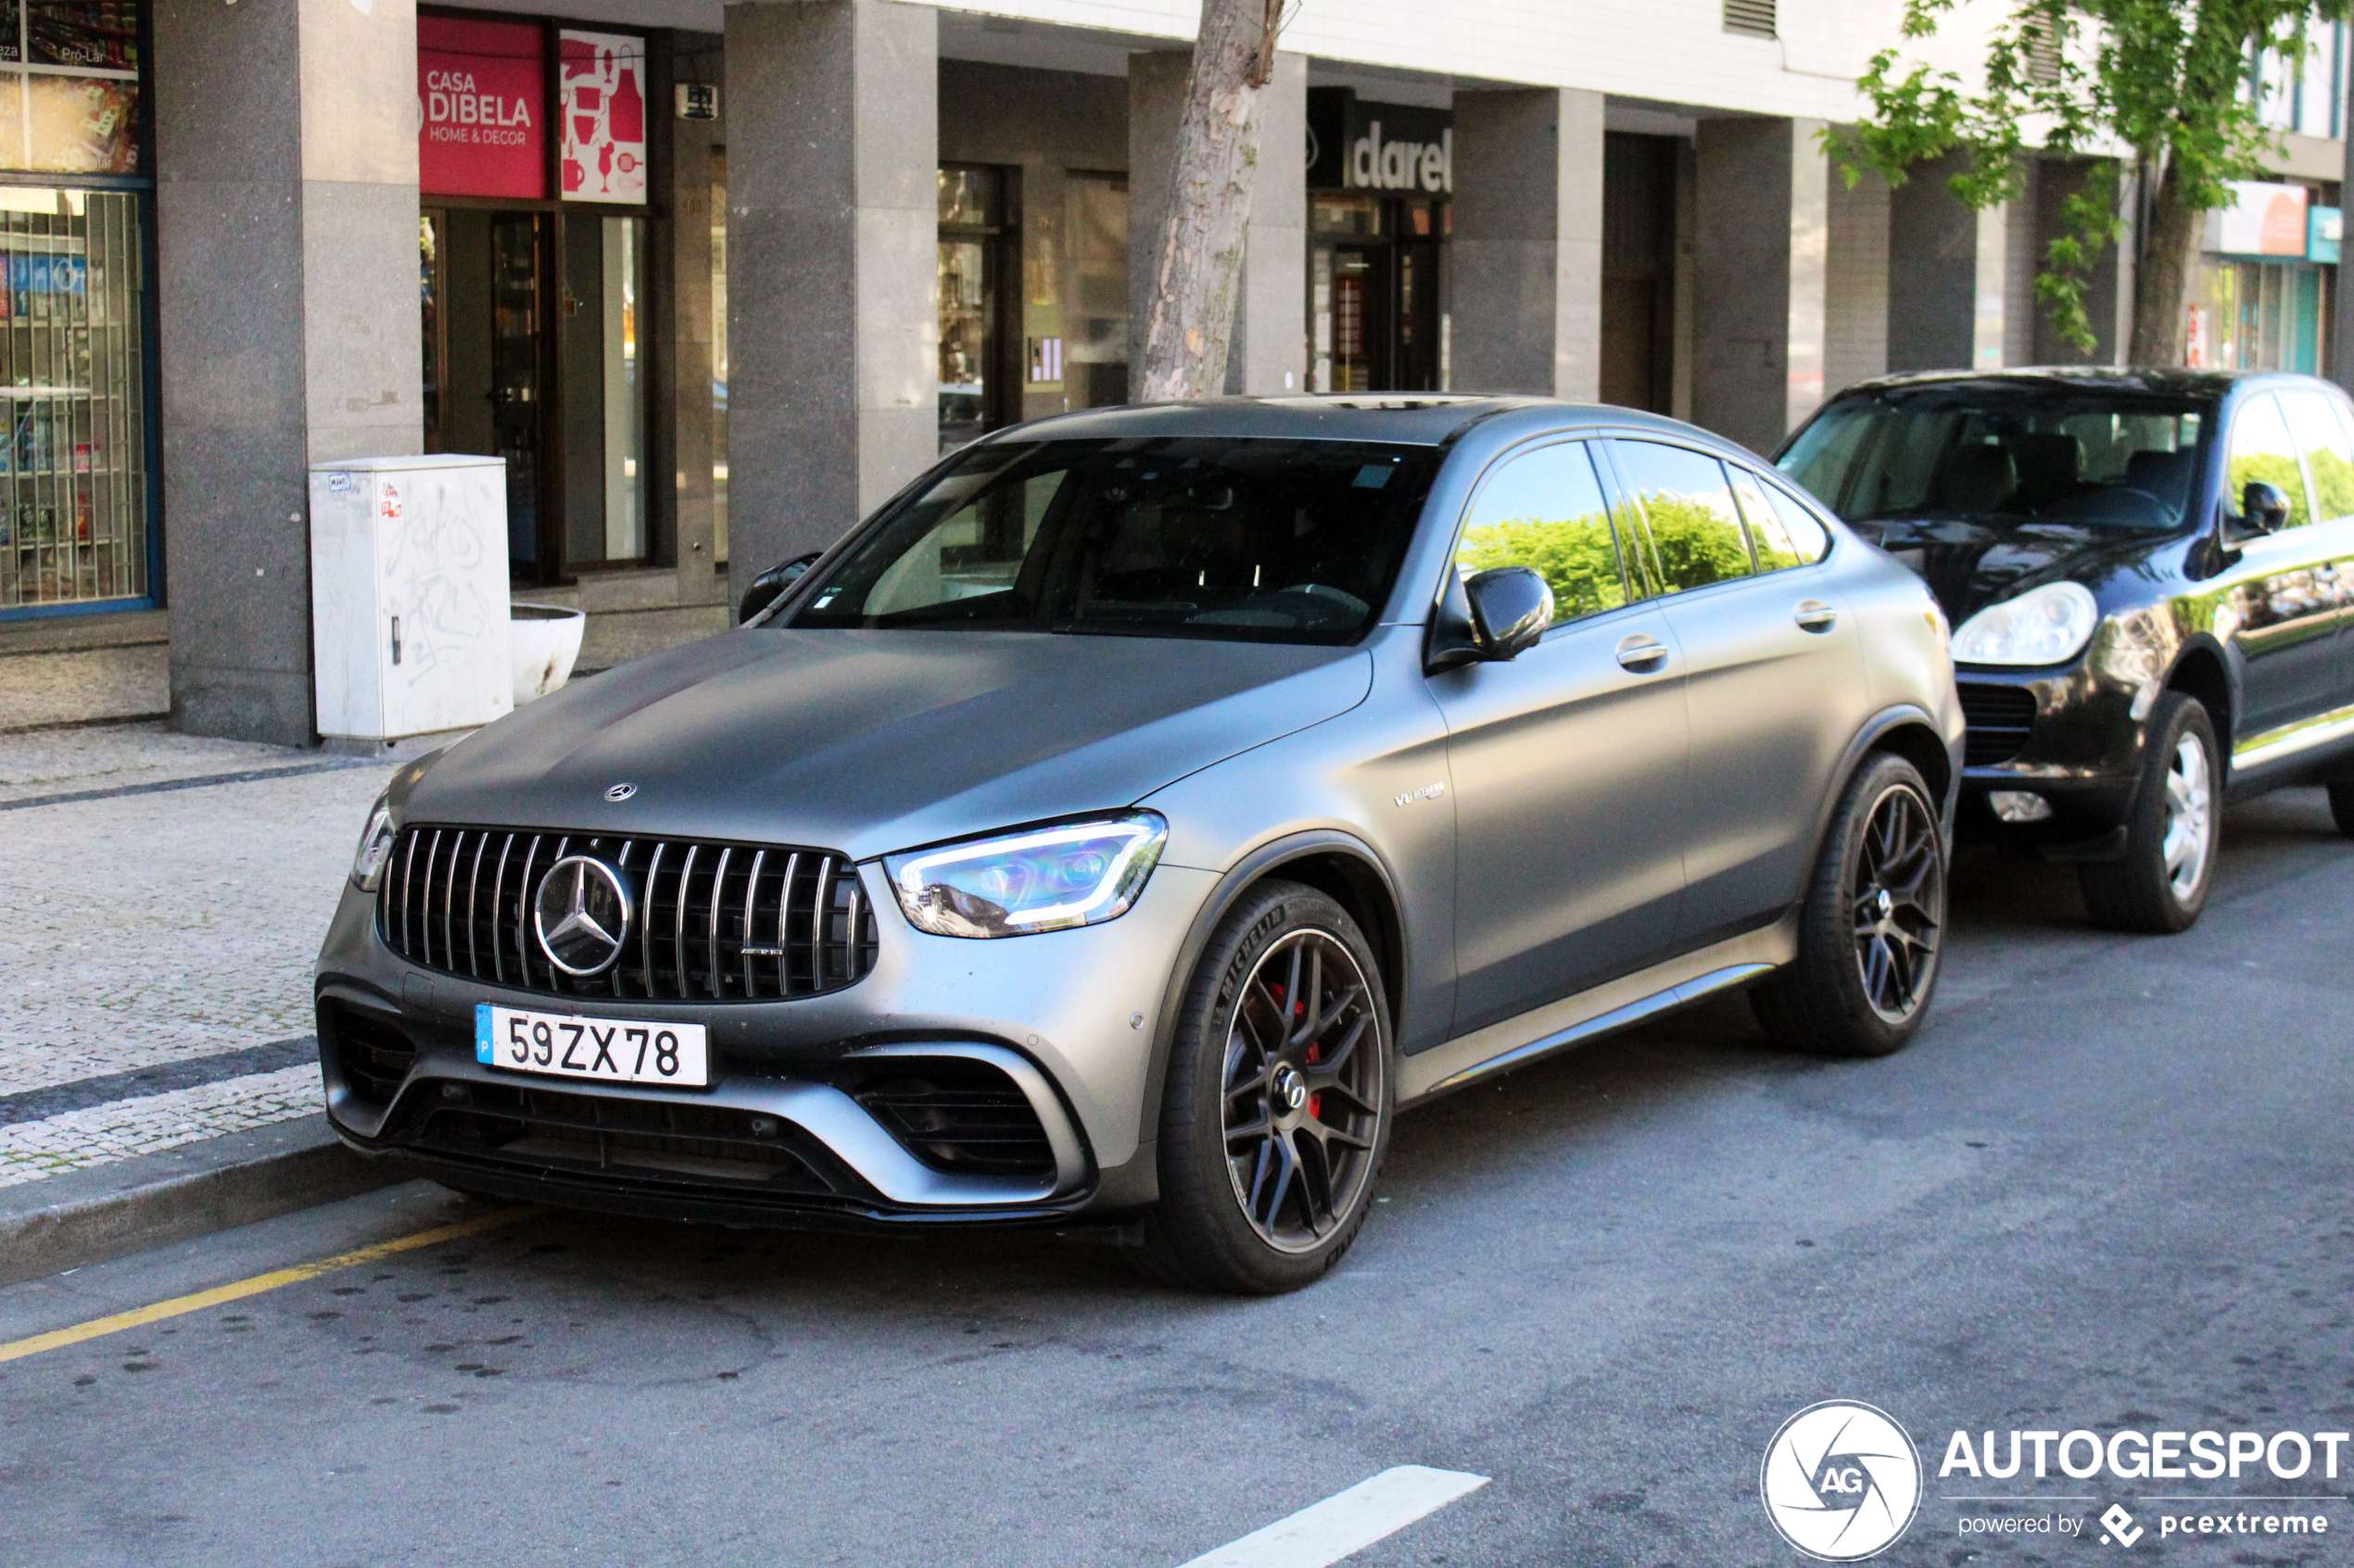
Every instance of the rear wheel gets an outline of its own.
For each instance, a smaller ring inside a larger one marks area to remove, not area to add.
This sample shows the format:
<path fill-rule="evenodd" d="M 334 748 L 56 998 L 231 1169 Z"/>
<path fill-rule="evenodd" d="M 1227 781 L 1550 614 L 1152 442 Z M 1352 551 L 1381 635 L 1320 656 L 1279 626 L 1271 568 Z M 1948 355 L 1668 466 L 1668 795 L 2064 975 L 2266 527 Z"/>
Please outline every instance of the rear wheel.
<path fill-rule="evenodd" d="M 1753 1010 L 1770 1039 L 1788 1047 L 1828 1056 L 1873 1056 L 1892 1054 L 1909 1041 L 1924 1016 L 1937 976 L 1946 909 L 1946 859 L 1936 807 L 1918 770 L 1901 757 L 1880 753 L 1851 779 L 1831 824 L 1803 909 L 1798 959 L 1752 993 Z"/>
<path fill-rule="evenodd" d="M 1296 884 L 1271 881 L 1252 891 L 1221 923 L 1192 977 L 1172 1050 L 1159 1131 L 1160 1203 L 1145 1221 L 1144 1265 L 1158 1277 L 1211 1291 L 1274 1295 L 1320 1279 L 1345 1254 L 1363 1221 L 1387 1137 L 1391 1108 L 1390 1024 L 1376 959 L 1348 914 L 1323 895 Z"/>
<path fill-rule="evenodd" d="M 2184 693 L 2170 692 L 2159 699 L 2151 714 L 2142 776 L 2128 822 L 2126 850 L 2118 860 L 2081 864 L 2078 877 L 2088 911 L 2095 924 L 2115 930 L 2154 934 L 2179 933 L 2196 922 L 2208 897 L 2221 835 L 2220 790 L 2221 770 L 2213 727 L 2204 706 Z"/>
<path fill-rule="evenodd" d="M 2327 788 L 2328 801 L 2335 824 L 2341 835 L 2354 839 L 2354 782 L 2328 784 Z"/>

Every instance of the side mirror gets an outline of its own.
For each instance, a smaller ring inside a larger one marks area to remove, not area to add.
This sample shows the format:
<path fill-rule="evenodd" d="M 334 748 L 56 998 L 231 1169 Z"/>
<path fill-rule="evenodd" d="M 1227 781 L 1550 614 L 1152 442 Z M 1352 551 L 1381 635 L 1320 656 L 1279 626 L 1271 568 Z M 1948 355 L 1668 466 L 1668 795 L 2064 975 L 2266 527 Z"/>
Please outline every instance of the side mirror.
<path fill-rule="evenodd" d="M 2290 503 L 2287 495 L 2277 486 L 2264 481 L 2250 481 L 2243 487 L 2241 515 L 2233 521 L 2241 531 L 2253 535 L 2268 535 L 2278 531 L 2286 525 L 2290 515 Z"/>
<path fill-rule="evenodd" d="M 1554 601 L 1551 590 L 1541 575 L 1528 567 L 1500 567 L 1476 574 L 1464 582 L 1474 638 L 1483 660 L 1508 661 L 1537 643 L 1553 621 Z"/>
<path fill-rule="evenodd" d="M 820 558 L 821 552 L 813 551 L 789 561 L 756 576 L 748 588 L 739 611 L 739 625 L 747 623 L 767 609 Z"/>

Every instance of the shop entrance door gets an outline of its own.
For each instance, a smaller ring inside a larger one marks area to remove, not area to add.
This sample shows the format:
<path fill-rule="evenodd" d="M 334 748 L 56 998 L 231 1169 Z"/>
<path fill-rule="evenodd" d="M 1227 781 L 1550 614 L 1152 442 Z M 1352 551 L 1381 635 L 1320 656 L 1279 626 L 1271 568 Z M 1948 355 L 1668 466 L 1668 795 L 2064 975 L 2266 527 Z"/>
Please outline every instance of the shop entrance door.
<path fill-rule="evenodd" d="M 546 503 L 547 398 L 546 260 L 548 214 L 448 208 L 424 209 L 421 223 L 425 448 L 429 451 L 495 455 L 506 462 L 510 571 L 517 583 L 551 582 L 563 569 L 556 538 L 539 524 L 551 511 Z"/>
<path fill-rule="evenodd" d="M 1335 246 L 1332 252 L 1332 391 L 1359 392 L 1393 389 L 1389 266 L 1390 247 Z"/>
<path fill-rule="evenodd" d="M 422 217 L 425 449 L 499 456 L 506 464 L 511 573 L 517 584 L 555 584 L 584 569 L 635 564 L 651 554 L 646 487 L 647 367 L 639 328 L 646 267 L 647 222 L 642 218 L 452 206 L 424 209 Z"/>

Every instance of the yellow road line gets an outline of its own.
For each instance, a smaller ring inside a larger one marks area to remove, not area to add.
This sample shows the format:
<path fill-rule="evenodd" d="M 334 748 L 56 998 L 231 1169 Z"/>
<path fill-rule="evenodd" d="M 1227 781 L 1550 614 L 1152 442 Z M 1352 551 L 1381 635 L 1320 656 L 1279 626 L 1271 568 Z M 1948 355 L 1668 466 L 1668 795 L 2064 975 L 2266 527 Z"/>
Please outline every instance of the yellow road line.
<path fill-rule="evenodd" d="M 394 1255 L 478 1233 L 512 1223 L 538 1211 L 528 1205 L 502 1209 L 485 1216 L 413 1233 L 312 1262 L 301 1264 L 0 1346 L 0 1362 L 9 1361 L 245 1298 Z"/>

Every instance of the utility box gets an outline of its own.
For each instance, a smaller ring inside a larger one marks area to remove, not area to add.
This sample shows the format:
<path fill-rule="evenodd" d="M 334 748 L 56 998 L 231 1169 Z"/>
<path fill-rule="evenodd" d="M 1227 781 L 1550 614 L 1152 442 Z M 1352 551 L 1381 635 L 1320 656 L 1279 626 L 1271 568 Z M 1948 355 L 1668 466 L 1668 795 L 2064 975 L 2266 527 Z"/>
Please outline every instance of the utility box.
<path fill-rule="evenodd" d="M 313 466 L 310 482 L 316 723 L 323 737 L 383 741 L 484 725 L 513 711 L 514 677 L 510 654 L 505 462 L 500 458 L 452 454 L 343 461 Z"/>

